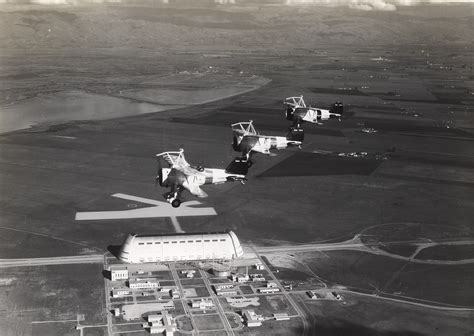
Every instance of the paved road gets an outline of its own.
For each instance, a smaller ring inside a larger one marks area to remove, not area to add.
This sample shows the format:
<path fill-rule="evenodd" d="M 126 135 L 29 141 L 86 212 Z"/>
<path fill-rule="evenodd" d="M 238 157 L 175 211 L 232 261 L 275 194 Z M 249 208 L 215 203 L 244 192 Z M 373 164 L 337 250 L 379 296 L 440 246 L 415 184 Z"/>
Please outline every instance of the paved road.
<path fill-rule="evenodd" d="M 361 242 L 359 236 L 357 235 L 350 240 L 338 243 L 305 244 L 299 245 L 284 245 L 276 246 L 256 247 L 252 248 L 259 253 L 284 252 L 294 252 L 315 251 L 336 250 L 351 249 L 362 250 L 366 250 L 367 246 Z"/>
<path fill-rule="evenodd" d="M 218 314 L 222 322 L 226 332 L 226 335 L 231 335 L 231 336 L 235 335 L 234 331 L 233 331 L 229 321 L 228 320 L 224 310 L 219 300 L 219 298 L 211 287 L 211 285 L 208 278 L 208 274 L 204 271 L 201 268 L 200 273 L 202 278 L 204 282 L 205 286 L 208 291 L 212 301 L 213 301 L 215 308 L 216 306 L 216 311 Z"/>
<path fill-rule="evenodd" d="M 357 235 L 350 240 L 338 243 L 305 244 L 299 245 L 287 245 L 260 247 L 254 247 L 253 250 L 259 253 L 280 253 L 299 252 L 322 251 L 353 250 L 388 256 L 393 258 L 406 260 L 411 262 L 427 264 L 453 265 L 474 263 L 474 258 L 470 258 L 458 260 L 442 260 L 420 259 L 415 259 L 414 256 L 419 253 L 422 249 L 435 246 L 448 245 L 474 245 L 474 240 L 466 239 L 445 239 L 434 241 L 421 242 L 420 240 L 394 241 L 369 243 L 362 243 L 360 239 L 360 235 Z M 400 244 L 410 244 L 418 247 L 413 256 L 407 257 L 390 253 L 379 248 L 382 244 L 386 246 Z"/>
<path fill-rule="evenodd" d="M 191 332 L 192 335 L 199 335 L 199 331 L 197 327 L 197 324 L 189 307 L 186 299 L 186 295 L 183 287 L 179 278 L 175 265 L 176 264 L 172 262 L 170 263 L 169 264 L 169 269 L 177 287 L 179 290 L 181 303 L 185 312 L 185 315 L 189 317 L 191 321 L 193 328 Z"/>
<path fill-rule="evenodd" d="M 360 241 L 360 236 L 358 234 L 350 240 L 338 243 L 307 244 L 297 245 L 288 245 L 257 247 L 252 247 L 252 250 L 259 253 L 271 253 L 317 251 L 346 250 L 356 250 L 379 254 L 384 254 L 395 257 L 407 259 L 407 257 L 398 256 L 378 249 L 380 243 L 369 244 L 365 244 Z M 13 267 L 51 265 L 70 264 L 99 263 L 103 263 L 103 254 L 95 254 L 93 255 L 65 256 L 55 257 L 33 258 L 11 259 L 0 259 L 0 268 Z M 419 240 L 407 241 L 401 241 L 383 242 L 384 245 L 399 244 L 410 244 L 417 245 L 421 247 L 429 247 L 437 245 L 474 245 L 474 240 L 459 240 L 447 239 L 434 242 L 420 242 Z M 458 264 L 474 262 L 474 258 L 456 261 L 442 260 L 412 260 L 421 263 Z"/>
<path fill-rule="evenodd" d="M 94 255 L 67 256 L 57 257 L 35 258 L 13 259 L 0 259 L 0 268 L 11 267 L 37 266 L 48 265 L 76 264 L 93 263 L 103 263 L 103 254 L 98 254 Z"/>

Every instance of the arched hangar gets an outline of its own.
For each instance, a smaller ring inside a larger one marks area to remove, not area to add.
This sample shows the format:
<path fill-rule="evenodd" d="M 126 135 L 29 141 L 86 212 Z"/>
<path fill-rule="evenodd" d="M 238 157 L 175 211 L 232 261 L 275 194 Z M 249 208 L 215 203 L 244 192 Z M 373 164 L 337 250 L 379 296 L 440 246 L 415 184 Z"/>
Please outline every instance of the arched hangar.
<path fill-rule="evenodd" d="M 154 262 L 204 260 L 215 259 L 230 260 L 243 256 L 243 251 L 236 234 L 232 231 L 226 231 L 224 232 L 202 233 L 182 233 L 170 234 L 150 235 L 130 234 L 126 239 L 121 248 L 119 255 L 119 259 L 127 263 L 137 263 Z"/>

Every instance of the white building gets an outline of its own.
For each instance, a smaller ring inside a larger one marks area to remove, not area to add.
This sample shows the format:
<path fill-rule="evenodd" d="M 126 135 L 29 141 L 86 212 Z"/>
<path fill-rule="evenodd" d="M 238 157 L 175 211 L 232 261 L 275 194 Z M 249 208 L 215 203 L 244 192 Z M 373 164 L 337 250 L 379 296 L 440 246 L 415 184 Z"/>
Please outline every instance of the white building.
<path fill-rule="evenodd" d="M 215 291 L 218 296 L 230 296 L 237 295 L 237 290 L 235 289 L 233 284 L 214 284 L 213 287 Z"/>
<path fill-rule="evenodd" d="M 291 318 L 288 315 L 288 313 L 274 313 L 273 316 L 275 320 L 280 321 L 284 320 L 288 320 Z"/>
<path fill-rule="evenodd" d="M 229 232 L 201 233 L 189 234 L 185 233 L 154 235 L 144 235 L 130 234 L 125 241 L 121 248 L 119 259 L 128 263 L 135 263 L 156 262 L 198 260 L 218 259 L 229 260 L 243 256 L 243 251 L 239 241 L 234 232 L 228 231 Z"/>
<path fill-rule="evenodd" d="M 234 284 L 233 284 L 227 283 L 229 284 L 216 284 L 212 286 L 216 289 L 214 290 L 218 291 L 221 290 L 234 288 Z"/>
<path fill-rule="evenodd" d="M 255 266 L 256 269 L 259 270 L 263 270 L 265 269 L 262 263 L 256 263 Z"/>
<path fill-rule="evenodd" d="M 176 323 L 171 315 L 165 310 L 160 314 L 156 314 L 148 315 L 148 322 L 151 324 L 150 329 L 150 334 L 156 334 L 160 333 L 166 335 L 173 335 L 176 330 Z"/>
<path fill-rule="evenodd" d="M 308 291 L 306 292 L 309 297 L 314 300 L 315 300 L 319 298 L 320 298 L 315 291 L 309 290 L 311 291 Z"/>
<path fill-rule="evenodd" d="M 278 292 L 281 290 L 277 287 L 268 288 L 266 287 L 261 287 L 263 288 L 258 288 L 258 292 L 263 293 L 273 293 Z"/>
<path fill-rule="evenodd" d="M 122 297 L 128 295 L 132 294 L 131 293 L 129 289 L 124 289 L 121 288 L 117 289 L 113 289 L 112 292 L 112 297 L 116 298 L 117 297 Z"/>
<path fill-rule="evenodd" d="M 244 283 L 246 282 L 250 279 L 248 274 L 233 274 L 232 276 L 232 280 L 233 282 Z"/>
<path fill-rule="evenodd" d="M 262 325 L 262 322 L 264 319 L 262 315 L 257 315 L 254 310 L 249 310 L 251 309 L 247 310 L 243 310 L 242 314 L 245 322 L 248 327 L 257 327 Z"/>
<path fill-rule="evenodd" d="M 236 296 L 238 293 L 236 289 L 232 288 L 225 288 L 227 289 L 216 290 L 216 294 L 219 296 Z"/>
<path fill-rule="evenodd" d="M 162 321 L 162 314 L 151 314 L 147 316 L 147 319 L 149 323 L 163 322 Z"/>
<path fill-rule="evenodd" d="M 164 334 L 165 330 L 165 327 L 163 326 L 150 326 L 150 334 Z"/>
<path fill-rule="evenodd" d="M 253 278 L 252 276 L 252 281 L 255 282 L 260 282 L 267 281 L 265 280 L 267 279 L 262 276 L 254 276 Z"/>
<path fill-rule="evenodd" d="M 123 280 L 127 280 L 129 277 L 129 272 L 127 268 L 125 267 L 121 267 L 117 268 L 113 268 L 110 270 L 111 274 L 111 279 L 112 281 Z"/>
<path fill-rule="evenodd" d="M 268 281 L 266 285 L 268 289 L 269 288 L 274 288 L 278 287 L 277 283 L 274 281 Z"/>
<path fill-rule="evenodd" d="M 196 272 L 195 270 L 181 270 L 181 274 L 187 275 L 185 276 L 188 278 L 194 278 L 194 276 Z"/>
<path fill-rule="evenodd" d="M 159 287 L 159 283 L 157 281 L 141 280 L 129 280 L 128 284 L 131 289 L 156 289 Z"/>
<path fill-rule="evenodd" d="M 180 294 L 180 293 L 177 288 L 174 288 L 169 291 L 170 298 L 171 296 L 174 299 L 179 299 L 181 295 Z"/>
<path fill-rule="evenodd" d="M 214 304 L 212 300 L 206 299 L 202 299 L 200 300 L 196 300 L 192 302 L 192 308 L 198 308 L 202 310 L 208 309 L 212 309 L 214 308 Z"/>
<path fill-rule="evenodd" d="M 253 282 L 264 281 L 266 281 L 265 277 L 262 274 L 258 273 L 253 273 L 255 274 L 250 274 L 250 276 Z"/>

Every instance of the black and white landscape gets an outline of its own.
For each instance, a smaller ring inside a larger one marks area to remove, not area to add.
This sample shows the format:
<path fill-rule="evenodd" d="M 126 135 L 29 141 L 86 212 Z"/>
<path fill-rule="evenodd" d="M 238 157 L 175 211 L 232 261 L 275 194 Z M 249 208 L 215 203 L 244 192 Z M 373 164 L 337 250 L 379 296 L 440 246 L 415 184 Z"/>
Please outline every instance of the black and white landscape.
<path fill-rule="evenodd" d="M 147 335 L 143 317 L 130 321 L 111 312 L 124 303 L 159 302 L 156 292 L 126 298 L 122 301 L 108 297 L 116 284 L 108 280 L 108 266 L 117 264 L 116 251 L 129 233 L 152 234 L 234 231 L 244 249 L 244 259 L 230 266 L 235 272 L 260 273 L 278 284 L 279 293 L 260 294 L 252 283 L 235 285 L 239 295 L 249 299 L 249 307 L 266 319 L 260 327 L 249 327 L 239 319 L 243 309 L 211 291 L 212 287 L 230 280 L 208 273 L 213 264 L 171 262 L 168 269 L 153 273 L 163 286 L 176 286 L 184 292 L 174 302 L 178 335 L 470 335 L 474 329 L 474 231 L 474 179 L 473 2 L 439 3 L 408 1 L 359 1 L 345 2 L 176 0 L 162 1 L 0 1 L 0 304 L 0 336 Z M 229 183 L 202 187 L 210 197 L 200 199 L 184 191 L 182 207 L 174 209 L 162 198 L 167 189 L 155 184 L 157 169 L 156 153 L 184 149 L 189 164 L 224 168 L 239 154 L 233 150 L 231 124 L 251 120 L 261 134 L 284 136 L 292 123 L 285 118 L 284 98 L 303 95 L 306 102 L 327 109 L 337 100 L 345 104 L 343 118 L 302 124 L 305 134 L 303 147 L 289 147 L 272 155 L 254 154 L 245 184 Z M 189 304 L 196 298 L 212 298 L 218 307 L 214 311 L 196 312 Z M 258 260 L 265 266 L 263 271 L 245 269 L 245 260 Z M 195 268 L 196 277 L 188 280 L 179 271 Z M 292 318 L 278 322 L 273 315 L 286 312 Z"/>

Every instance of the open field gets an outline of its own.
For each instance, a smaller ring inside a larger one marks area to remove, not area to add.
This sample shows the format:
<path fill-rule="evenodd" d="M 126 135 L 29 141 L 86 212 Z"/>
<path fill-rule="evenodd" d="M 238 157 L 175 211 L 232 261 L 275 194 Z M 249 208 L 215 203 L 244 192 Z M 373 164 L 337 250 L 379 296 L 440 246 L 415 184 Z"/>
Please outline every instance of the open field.
<path fill-rule="evenodd" d="M 105 327 L 95 327 L 93 328 L 84 328 L 83 331 L 83 335 L 86 336 L 104 336 L 108 334 L 107 328 Z"/>
<path fill-rule="evenodd" d="M 101 272 L 101 265 L 64 265 L 9 268 L 2 269 L 2 281 L 1 301 L 5 307 L 10 307 L 1 316 L 0 326 L 3 335 L 75 335 L 73 331 L 77 323 L 78 316 L 83 314 L 85 320 L 80 322 L 83 325 L 92 325 L 103 324 L 105 320 L 103 280 Z"/>
<path fill-rule="evenodd" d="M 474 269 L 473 265 L 440 266 L 408 264 L 388 285 L 385 290 L 388 293 L 392 293 L 403 296 L 412 297 L 418 299 L 449 304 L 458 306 L 471 307 L 474 299 L 474 294 L 468 288 L 468 284 L 471 282 Z M 423 277 L 423 282 L 421 286 L 418 281 L 418 277 Z"/>
<path fill-rule="evenodd" d="M 323 253 L 305 253 L 297 254 L 294 263 L 294 268 L 301 268 L 300 264 L 304 264 L 325 283 L 330 286 L 340 286 L 353 290 L 380 295 L 388 294 L 392 297 L 396 297 L 424 301 L 436 305 L 471 306 L 474 299 L 473 293 L 466 289 L 474 271 L 472 264 L 460 265 L 439 265 L 423 264 L 370 254 L 366 252 L 346 251 L 327 251 Z M 306 283 L 311 283 L 309 275 L 307 280 L 301 280 L 302 284 L 295 288 L 298 289 L 307 287 Z"/>
<path fill-rule="evenodd" d="M 55 336 L 77 336 L 76 323 L 72 322 L 66 322 L 64 323 L 49 323 L 35 324 L 32 326 L 31 335 L 48 336 L 48 335 Z M 99 329 L 99 333 L 89 333 L 84 335 L 91 336 L 96 335 L 98 336 L 103 335 Z"/>
<path fill-rule="evenodd" d="M 196 328 L 200 331 L 220 329 L 224 329 L 221 321 L 219 315 L 215 314 L 205 314 L 207 315 L 200 316 L 196 316 L 195 315 L 194 320 L 196 324 Z"/>
<path fill-rule="evenodd" d="M 301 319 L 292 319 L 288 321 L 281 321 L 269 320 L 264 322 L 261 327 L 257 328 L 251 328 L 245 327 L 241 330 L 234 333 L 237 335 L 277 335 L 281 336 L 286 335 L 297 335 L 301 334 Z"/>
<path fill-rule="evenodd" d="M 418 259 L 444 260 L 453 260 L 472 259 L 474 255 L 474 249 L 472 245 L 462 245 L 452 246 L 446 245 L 448 246 L 441 246 L 429 247 L 421 251 L 417 256 Z"/>
<path fill-rule="evenodd" d="M 328 304 L 302 297 L 297 301 L 302 302 L 305 309 L 311 316 L 311 331 L 323 335 L 345 334 L 358 335 L 431 335 L 435 334 L 464 335 L 472 329 L 472 324 L 469 320 L 471 312 L 460 313 L 444 311 L 380 300 L 376 297 L 347 294 L 343 295 L 348 302 L 347 306 L 334 301 Z"/>

